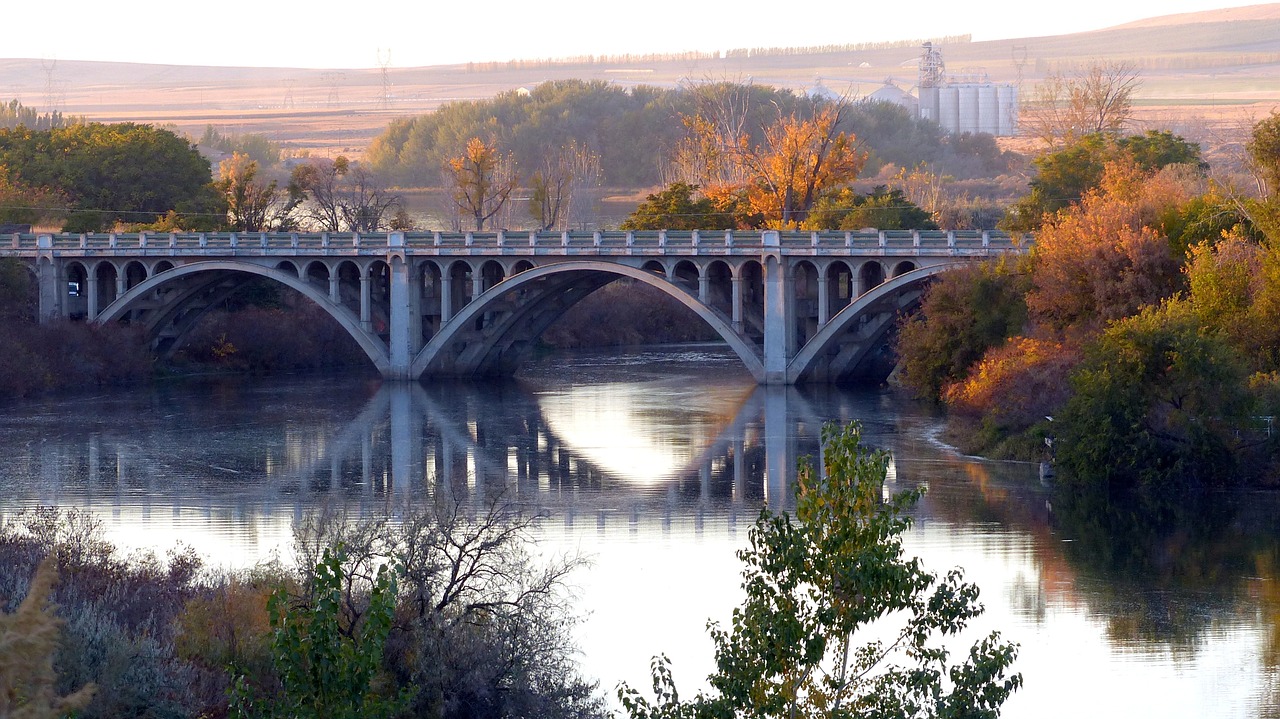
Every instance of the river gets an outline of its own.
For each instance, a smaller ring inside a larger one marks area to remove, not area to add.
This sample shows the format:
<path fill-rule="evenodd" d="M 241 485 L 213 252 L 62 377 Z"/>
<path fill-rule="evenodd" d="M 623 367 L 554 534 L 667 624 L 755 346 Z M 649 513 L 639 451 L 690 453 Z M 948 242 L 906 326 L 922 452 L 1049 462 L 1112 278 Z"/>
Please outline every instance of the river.
<path fill-rule="evenodd" d="M 1220 495 L 1175 512 L 1119 510 L 1064 495 L 1040 480 L 1037 466 L 963 457 L 939 441 L 940 418 L 887 389 L 757 388 L 728 353 L 711 345 L 644 351 L 563 355 L 539 360 L 514 381 L 387 386 L 367 375 L 182 380 L 149 387 L 41 399 L 0 407 L 0 513 L 40 504 L 89 509 L 102 519 L 112 541 L 125 550 L 191 545 L 213 565 L 239 567 L 289 552 L 291 521 L 321 506 L 338 504 L 354 512 L 381 512 L 401 499 L 443 491 L 471 504 L 506 497 L 540 508 L 539 552 L 582 554 L 592 563 L 573 577 L 583 621 L 578 628 L 583 667 L 611 695 L 618 680 L 647 688 L 649 657 L 662 652 L 671 657 L 678 686 L 691 695 L 712 667 L 706 620 L 726 621 L 740 596 L 736 556 L 760 507 L 790 508 L 797 457 L 816 454 L 822 422 L 861 420 L 868 441 L 893 453 L 887 489 L 928 486 L 905 545 L 936 573 L 959 565 L 980 588 L 987 611 L 973 627 L 973 637 L 997 629 L 1019 645 L 1025 687 L 1006 703 L 1005 717 L 1280 717 L 1280 497 L 1262 492 Z"/>

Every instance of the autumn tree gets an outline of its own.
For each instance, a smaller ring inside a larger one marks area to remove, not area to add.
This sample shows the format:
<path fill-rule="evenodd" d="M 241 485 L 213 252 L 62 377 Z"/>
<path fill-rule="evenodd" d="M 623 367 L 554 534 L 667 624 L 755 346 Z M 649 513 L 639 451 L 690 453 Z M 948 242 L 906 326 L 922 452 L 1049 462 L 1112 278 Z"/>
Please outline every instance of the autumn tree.
<path fill-rule="evenodd" d="M 675 179 L 702 187 L 702 192 L 722 207 L 730 206 L 741 194 L 744 216 L 759 215 L 761 225 L 776 228 L 795 228 L 801 225 L 824 193 L 846 185 L 855 178 L 865 164 L 866 155 L 855 147 L 854 137 L 840 128 L 849 106 L 847 102 L 819 102 L 809 114 L 794 106 L 789 113 L 777 106 L 774 119 L 754 133 L 749 92 L 711 94 L 716 101 L 701 102 L 695 113 L 682 117 L 688 134 L 675 151 L 675 164 L 681 168 Z"/>
<path fill-rule="evenodd" d="M 1072 72 L 1059 71 L 1050 75 L 1038 85 L 1020 115 L 1020 123 L 1024 130 L 1051 147 L 1058 147 L 1092 133 L 1117 133 L 1129 126 L 1133 113 L 1133 97 L 1142 84 L 1136 66 L 1126 61 L 1106 61 L 1096 60 Z"/>
<path fill-rule="evenodd" d="M 837 130 L 845 105 L 837 103 L 821 106 L 809 120 L 794 115 L 781 119 L 766 130 L 764 142 L 752 149 L 739 147 L 739 160 L 747 173 L 747 196 L 752 209 L 764 215 L 769 226 L 784 228 L 796 227 L 804 222 L 824 191 L 842 186 L 855 179 L 865 163 L 865 155 L 856 149 L 853 137 Z"/>
<path fill-rule="evenodd" d="M 1108 163 L 1117 162 L 1131 163 L 1144 172 L 1152 173 L 1165 167 L 1182 165 L 1201 173 L 1208 168 L 1201 156 L 1200 146 L 1168 131 L 1151 130 L 1141 134 L 1119 137 L 1104 133 L 1091 133 L 1034 159 L 1035 176 L 1030 183 L 1030 192 L 1010 207 L 1001 228 L 1014 232 L 1034 231 L 1039 228 L 1047 215 L 1077 203 L 1088 191 L 1098 187 Z"/>
<path fill-rule="evenodd" d="M 1073 327 L 1096 330 L 1110 321 L 1128 316 L 1175 293 L 1181 286 L 1180 257 L 1175 256 L 1160 226 L 1160 219 L 1173 211 L 1193 194 L 1193 188 L 1175 172 L 1145 173 L 1131 163 L 1115 163 L 1109 166 L 1100 187 L 1087 193 L 1079 205 L 1062 211 L 1051 218 L 1037 235 L 1033 257 L 1032 288 L 1026 297 L 1032 319 L 1058 331 Z"/>
<path fill-rule="evenodd" d="M 0 164 L 0 224 L 12 224 L 35 225 L 58 220 L 65 215 L 68 200 L 62 192 L 50 187 L 33 187 L 14 177 L 4 165 Z"/>
<path fill-rule="evenodd" d="M 920 310 L 902 322 L 895 349 L 901 361 L 900 381 L 919 396 L 934 401 L 940 400 L 945 386 L 964 378 L 989 349 L 1002 345 L 1006 339 L 1022 332 L 1028 316 L 1024 295 L 1029 285 L 1028 273 L 1011 260 L 1004 259 L 994 262 L 974 263 L 957 268 L 940 276 L 925 290 Z"/>
<path fill-rule="evenodd" d="M 463 154 L 450 159 L 445 163 L 444 170 L 456 209 L 464 216 L 473 220 L 475 231 L 483 230 L 486 223 L 501 211 L 519 182 L 511 155 L 500 150 L 495 142 L 486 142 L 477 137 L 472 137 L 467 143 Z"/>
<path fill-rule="evenodd" d="M 270 231 L 286 231 L 294 228 L 296 224 L 292 214 L 302 199 L 298 186 L 292 184 L 288 190 L 280 189 L 276 180 L 264 182 L 258 178 L 259 164 L 247 155 L 236 152 L 231 158 L 223 160 L 219 166 L 219 180 L 214 184 L 226 198 L 230 230 L 245 232 Z"/>

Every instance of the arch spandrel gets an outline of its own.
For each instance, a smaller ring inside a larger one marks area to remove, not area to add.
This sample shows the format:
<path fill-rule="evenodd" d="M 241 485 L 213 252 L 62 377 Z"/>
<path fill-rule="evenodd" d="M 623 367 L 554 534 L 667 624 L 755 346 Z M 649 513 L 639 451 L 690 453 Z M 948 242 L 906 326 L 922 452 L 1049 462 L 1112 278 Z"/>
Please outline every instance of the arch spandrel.
<path fill-rule="evenodd" d="M 316 286 L 289 272 L 254 264 L 232 261 L 206 261 L 182 265 L 144 280 L 130 289 L 102 310 L 92 322 L 101 325 L 122 319 L 158 290 L 181 286 L 183 280 L 191 281 L 220 274 L 224 276 L 228 273 L 244 274 L 271 279 L 302 294 L 324 310 L 355 339 L 379 371 L 384 373 L 389 366 L 389 359 L 386 347 L 374 336 L 362 330 L 358 319 L 345 307 L 338 306 L 331 302 L 327 293 L 319 290 Z M 168 309 L 171 313 L 181 310 L 181 303 L 190 299 L 191 293 L 178 292 L 179 297 Z M 157 332 L 160 328 L 152 327 L 151 332 Z"/>
<path fill-rule="evenodd" d="M 763 363 L 753 345 L 733 329 L 731 321 L 720 313 L 701 303 L 695 295 L 648 270 L 615 263 L 592 260 L 575 260 L 532 267 L 474 298 L 422 348 L 412 364 L 411 377 L 436 373 L 467 376 L 488 374 L 487 365 L 508 360 L 503 343 L 510 342 L 515 332 L 531 332 L 534 338 L 551 322 L 536 314 L 553 308 L 562 311 L 604 284 L 626 277 L 656 288 L 679 301 L 711 326 L 730 346 L 758 382 L 763 378 Z M 475 330 L 477 320 L 498 310 L 505 311 L 506 319 L 485 325 L 491 330 L 480 337 Z M 533 326 L 521 323 L 527 319 Z"/>
<path fill-rule="evenodd" d="M 787 383 L 794 384 L 805 380 L 816 367 L 822 357 L 838 347 L 852 326 L 870 315 L 877 307 L 889 302 L 894 310 L 898 309 L 899 300 L 909 294 L 921 291 L 930 279 L 957 266 L 957 263 L 944 263 L 917 269 L 885 281 L 869 290 L 843 308 L 802 347 L 788 364 Z M 854 350 L 861 356 L 875 348 L 891 321 L 887 324 L 882 324 Z M 840 369 L 856 367 L 860 357 L 845 358 Z M 828 377 L 832 381 L 838 377 Z"/>

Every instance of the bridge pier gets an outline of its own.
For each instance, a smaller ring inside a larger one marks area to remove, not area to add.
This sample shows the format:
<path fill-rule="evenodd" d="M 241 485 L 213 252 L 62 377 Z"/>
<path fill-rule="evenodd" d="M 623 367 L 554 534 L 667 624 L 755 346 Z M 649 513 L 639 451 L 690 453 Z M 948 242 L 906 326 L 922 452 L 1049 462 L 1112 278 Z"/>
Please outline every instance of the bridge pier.
<path fill-rule="evenodd" d="M 786 384 L 788 367 L 794 342 L 794 301 L 789 274 L 780 257 L 770 254 L 764 261 L 764 362 L 764 384 Z"/>

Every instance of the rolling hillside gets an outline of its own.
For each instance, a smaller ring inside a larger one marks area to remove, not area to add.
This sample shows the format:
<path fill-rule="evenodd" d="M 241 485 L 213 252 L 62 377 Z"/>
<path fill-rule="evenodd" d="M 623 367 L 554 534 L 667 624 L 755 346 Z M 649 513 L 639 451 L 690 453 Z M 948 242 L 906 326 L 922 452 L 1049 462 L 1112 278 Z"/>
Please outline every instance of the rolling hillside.
<path fill-rule="evenodd" d="M 228 134 L 262 133 L 293 147 L 315 153 L 356 155 L 394 117 L 430 111 L 443 103 L 490 97 L 499 92 L 564 78 L 602 79 L 622 85 L 650 84 L 668 86 L 683 82 L 723 79 L 754 82 L 805 90 L 819 82 L 835 91 L 867 95 L 889 79 L 905 89 L 915 85 L 919 40 L 837 49 L 754 49 L 718 57 L 696 55 L 539 61 L 367 70 L 258 69 L 54 61 L 34 59 L 0 59 L 0 99 L 17 98 L 25 105 L 43 110 L 54 109 L 100 121 L 135 121 L 170 125 L 198 137 L 209 123 Z M 983 73 L 995 81 L 1020 83 L 1025 95 L 1044 75 L 1098 58 L 1134 62 L 1143 80 L 1138 104 L 1152 123 L 1170 127 L 1204 142 L 1197 134 L 1229 136 L 1280 105 L 1280 3 L 1201 13 L 1173 15 L 1085 33 L 979 42 L 953 38 L 939 42 L 949 73 Z"/>

